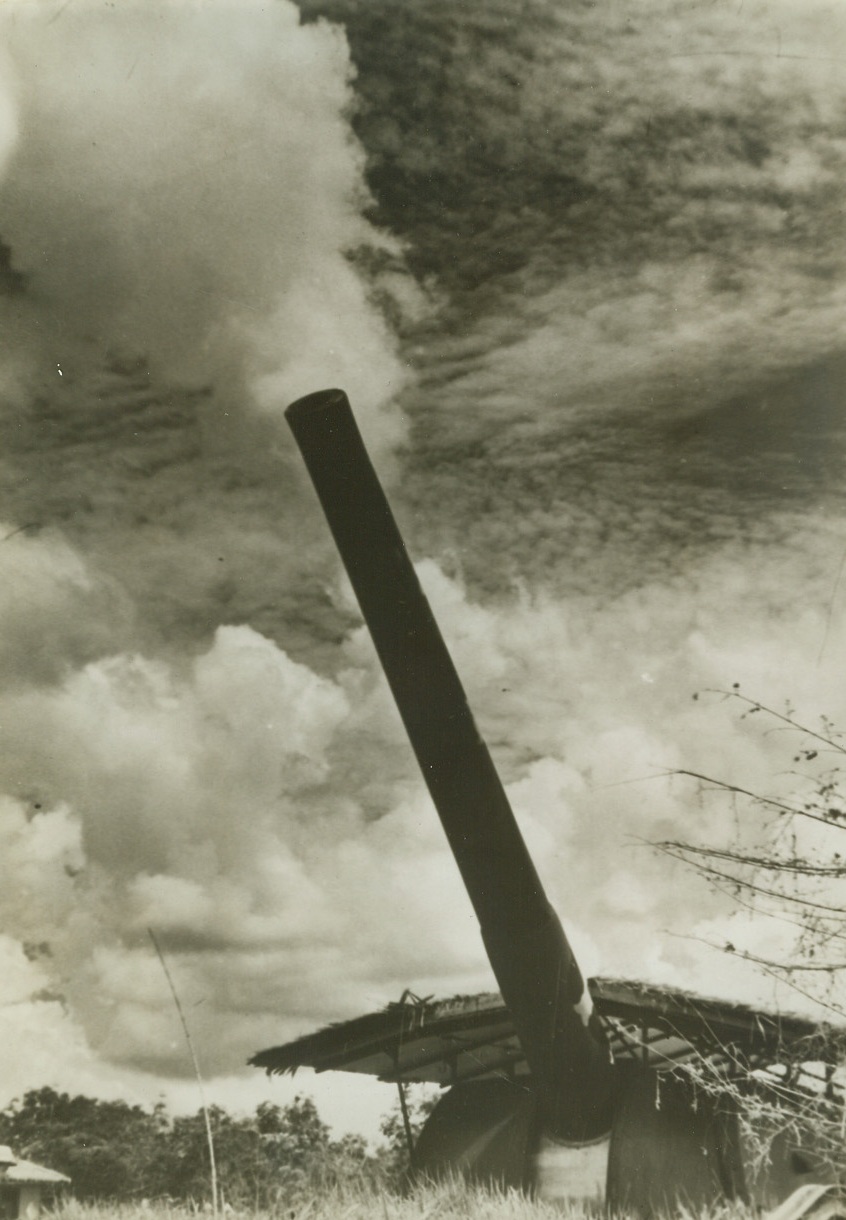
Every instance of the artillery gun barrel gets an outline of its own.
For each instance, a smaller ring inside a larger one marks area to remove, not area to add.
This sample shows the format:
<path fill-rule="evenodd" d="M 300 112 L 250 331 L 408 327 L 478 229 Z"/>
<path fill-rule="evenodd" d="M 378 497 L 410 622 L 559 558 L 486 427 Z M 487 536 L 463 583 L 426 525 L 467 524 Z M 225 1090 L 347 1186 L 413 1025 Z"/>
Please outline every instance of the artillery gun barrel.
<path fill-rule="evenodd" d="M 480 925 L 484 944 L 504 1000 L 510 1009 L 540 1102 L 544 1128 L 551 1136 L 574 1141 L 596 1138 L 610 1128 L 611 1065 L 600 1030 L 579 1011 L 585 988 L 575 957 L 545 893 L 487 749 L 477 729 L 457 672 L 419 583 L 382 488 L 371 463 L 344 392 L 329 389 L 303 398 L 289 406 L 286 416 L 316 490 Z"/>

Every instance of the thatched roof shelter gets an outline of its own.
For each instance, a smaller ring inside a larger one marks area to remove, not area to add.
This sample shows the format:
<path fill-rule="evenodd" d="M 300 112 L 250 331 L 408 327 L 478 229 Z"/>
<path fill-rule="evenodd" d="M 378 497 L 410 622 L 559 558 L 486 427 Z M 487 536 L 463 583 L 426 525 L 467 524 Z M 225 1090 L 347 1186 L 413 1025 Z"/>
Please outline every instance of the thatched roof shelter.
<path fill-rule="evenodd" d="M 786 1071 L 793 1084 L 817 1091 L 821 1077 L 806 1065 L 839 1065 L 846 1054 L 846 1026 L 824 1026 L 804 1016 L 762 1010 L 736 1002 L 698 996 L 667 986 L 652 986 L 628 980 L 595 978 L 588 981 L 595 1014 L 604 1029 L 616 1062 L 634 1060 L 661 1074 L 699 1061 L 730 1077 L 755 1075 L 783 1083 Z M 511 1016 L 500 995 L 493 993 L 440 1000 L 419 999 L 407 992 L 401 1001 L 377 1012 L 329 1026 L 289 1043 L 258 1052 L 249 1062 L 271 1074 L 292 1073 L 304 1065 L 318 1071 L 337 1070 L 374 1075 L 385 1081 L 405 1083 L 427 1081 L 445 1085 L 491 1076 L 525 1076 L 529 1070 Z M 822 1074 L 828 1094 L 842 1101 L 842 1082 L 829 1071 Z"/>
<path fill-rule="evenodd" d="M 19 1185 L 61 1185 L 70 1183 L 70 1178 L 65 1175 L 32 1162 L 17 1157 L 8 1146 L 0 1145 L 0 1184 L 7 1183 Z"/>
<path fill-rule="evenodd" d="M 66 1175 L 16 1156 L 9 1146 L 0 1145 L 0 1215 L 9 1220 L 37 1220 L 41 1210 L 42 1191 L 56 1191 L 71 1183 Z"/>

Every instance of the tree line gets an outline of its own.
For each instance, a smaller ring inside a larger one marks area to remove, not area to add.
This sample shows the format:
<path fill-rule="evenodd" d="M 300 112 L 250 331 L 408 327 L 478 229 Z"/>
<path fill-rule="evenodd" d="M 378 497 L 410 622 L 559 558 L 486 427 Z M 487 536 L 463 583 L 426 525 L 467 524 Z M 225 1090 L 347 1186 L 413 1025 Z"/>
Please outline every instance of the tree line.
<path fill-rule="evenodd" d="M 61 1093 L 47 1087 L 27 1092 L 0 1113 L 0 1143 L 10 1145 L 17 1155 L 70 1176 L 74 1195 L 83 1200 L 128 1202 L 143 1199 L 162 1199 L 199 1204 L 211 1201 L 210 1168 L 204 1113 L 172 1118 L 162 1103 L 150 1110 L 120 1101 L 106 1101 Z M 400 1186 L 408 1166 L 407 1143 L 398 1105 L 381 1121 L 382 1140 L 373 1148 L 364 1137 L 352 1133 L 334 1139 L 311 1098 L 299 1095 L 284 1107 L 264 1101 L 248 1117 L 234 1117 L 220 1107 L 209 1108 L 220 1194 L 232 1207 L 273 1208 L 315 1189 L 328 1189 L 352 1181 L 368 1181 L 388 1188 Z M 428 1107 L 426 1102 L 411 1099 L 412 1122 L 417 1130 Z"/>

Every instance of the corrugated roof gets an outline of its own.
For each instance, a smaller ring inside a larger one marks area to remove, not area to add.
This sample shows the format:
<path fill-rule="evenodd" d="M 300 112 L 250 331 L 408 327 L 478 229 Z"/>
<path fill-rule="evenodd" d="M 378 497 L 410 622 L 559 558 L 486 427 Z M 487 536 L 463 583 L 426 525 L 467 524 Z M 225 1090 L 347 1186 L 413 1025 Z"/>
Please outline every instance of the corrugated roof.
<path fill-rule="evenodd" d="M 381 1011 L 332 1025 L 297 1040 L 256 1054 L 249 1062 L 272 1073 L 292 1073 L 302 1065 L 319 1071 L 340 1070 L 373 1075 L 387 1081 L 428 1081 L 444 1085 L 495 1074 L 526 1075 L 528 1068 L 509 1012 L 498 993 L 439 1000 L 421 1000 L 408 994 Z M 681 990 L 616 979 L 591 979 L 588 984 L 598 1018 L 605 1029 L 615 1060 L 638 1060 L 653 1071 L 666 1071 L 701 1056 L 730 1075 L 767 1071 L 784 1062 L 837 1064 L 846 1050 L 846 1027 L 823 1026 L 796 1015 L 763 1011 L 729 1001 L 699 997 Z M 811 1075 L 809 1087 L 817 1087 L 821 1080 L 832 1090 L 831 1080 Z"/>

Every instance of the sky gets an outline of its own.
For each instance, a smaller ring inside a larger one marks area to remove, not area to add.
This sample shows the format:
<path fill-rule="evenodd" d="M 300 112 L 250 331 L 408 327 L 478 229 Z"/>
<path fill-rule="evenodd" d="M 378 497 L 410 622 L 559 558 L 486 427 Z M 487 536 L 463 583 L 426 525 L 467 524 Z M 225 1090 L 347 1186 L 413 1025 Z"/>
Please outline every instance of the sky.
<path fill-rule="evenodd" d="M 418 0 L 144 0 L 7 0 L 0 8 L 0 865 L 0 1103 L 40 1085 L 196 1110 L 190 1058 L 148 928 L 162 945 L 187 1013 L 210 1098 L 237 1109 L 311 1090 L 336 1127 L 372 1129 L 392 1090 L 345 1077 L 269 1082 L 244 1064 L 253 1052 L 400 998 L 493 988 L 476 925 L 281 413 L 294 397 L 336 384 L 346 389 L 533 855 L 586 974 L 624 975 L 767 1004 L 791 999 L 718 946 L 729 940 L 763 956 L 785 952 L 785 929 L 750 914 L 647 846 L 656 838 L 723 843 L 766 834 L 757 813 L 667 773 L 693 769 L 760 792 L 802 784 L 787 771 L 796 744 L 707 689 L 740 689 L 811 724 L 846 723 L 841 673 L 846 654 L 843 499 L 846 270 L 842 194 L 846 167 L 846 11 L 818 0 L 646 0 L 636 8 L 611 0 Z"/>

